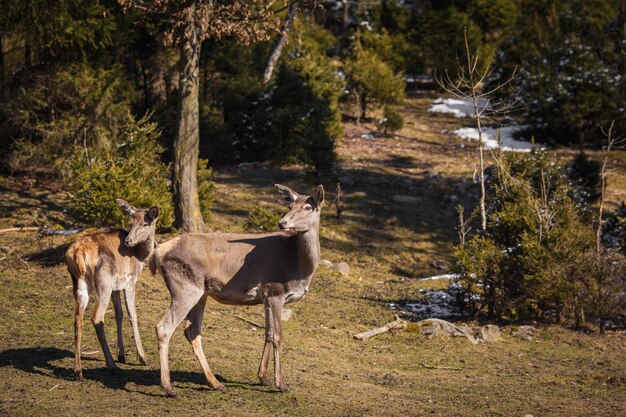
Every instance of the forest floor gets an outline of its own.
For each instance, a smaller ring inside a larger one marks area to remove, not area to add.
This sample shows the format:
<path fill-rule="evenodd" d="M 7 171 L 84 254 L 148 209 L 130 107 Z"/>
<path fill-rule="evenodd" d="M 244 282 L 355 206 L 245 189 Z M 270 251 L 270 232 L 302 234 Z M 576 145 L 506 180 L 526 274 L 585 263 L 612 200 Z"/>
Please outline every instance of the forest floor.
<path fill-rule="evenodd" d="M 432 266 L 452 263 L 457 221 L 456 204 L 471 207 L 477 196 L 472 179 L 476 158 L 475 145 L 441 132 L 467 125 L 467 120 L 427 112 L 430 98 L 409 99 L 405 107 L 406 126 L 394 137 L 362 138 L 374 126 L 346 124 L 335 177 L 319 177 L 303 166 L 277 168 L 269 164 L 247 164 L 218 170 L 216 195 L 210 227 L 214 230 L 242 230 L 246 215 L 257 202 L 285 213 L 272 185 L 281 182 L 302 193 L 323 182 L 331 203 L 337 178 L 343 182 L 343 213 L 338 219 L 334 205 L 329 203 L 322 213 L 321 235 L 322 257 L 333 262 L 347 261 L 351 269 L 348 277 L 320 266 L 305 300 L 290 305 L 294 316 L 284 323 L 283 364 L 285 378 L 294 390 L 288 395 L 258 384 L 256 375 L 263 345 L 263 330 L 242 319 L 262 324 L 262 308 L 227 306 L 209 300 L 205 315 L 203 345 L 211 367 L 228 388 L 224 394 L 209 389 L 183 332 L 177 329 L 170 344 L 170 367 L 178 398 L 166 398 L 160 388 L 154 327 L 169 303 L 169 295 L 161 277 L 144 272 L 139 283 L 137 299 L 140 330 L 150 365 L 138 365 L 129 324 L 125 320 L 124 333 L 128 361 L 115 376 L 108 372 L 93 328 L 87 319 L 83 339 L 84 382 L 73 381 L 73 303 L 71 281 L 62 261 L 65 249 L 75 236 L 40 236 L 32 232 L 0 233 L 0 415 L 22 416 L 135 415 L 292 416 L 618 416 L 626 412 L 626 333 L 615 330 L 602 337 L 553 325 L 538 325 L 532 342 L 506 335 L 501 343 L 472 345 L 465 339 L 427 339 L 412 327 L 359 342 L 352 334 L 382 325 L 394 318 L 388 304 L 421 298 L 423 289 L 440 288 L 445 283 L 419 279 L 444 272 Z M 67 210 L 71 198 L 55 183 L 4 177 L 0 182 L 0 228 L 44 224 L 62 229 L 75 225 Z M 617 153 L 610 159 L 609 204 L 612 209 L 626 197 L 626 153 Z M 116 337 L 112 306 L 106 317 L 106 333 L 112 348 Z M 576 151 L 563 149 L 555 153 L 555 159 L 569 159 Z M 170 235 L 159 235 L 161 243 Z"/>

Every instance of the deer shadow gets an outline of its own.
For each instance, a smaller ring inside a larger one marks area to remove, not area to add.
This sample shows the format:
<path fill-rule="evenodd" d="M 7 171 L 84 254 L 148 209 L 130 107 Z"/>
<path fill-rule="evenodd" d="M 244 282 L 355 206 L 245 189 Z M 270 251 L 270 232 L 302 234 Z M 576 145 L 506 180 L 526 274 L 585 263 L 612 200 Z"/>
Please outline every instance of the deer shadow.
<path fill-rule="evenodd" d="M 8 349 L 0 352 L 0 368 L 7 367 L 12 367 L 31 374 L 55 378 L 68 381 L 74 381 L 74 373 L 73 368 L 68 368 L 55 364 L 56 361 L 74 357 L 74 353 L 68 350 L 51 347 L 44 348 L 32 348 Z M 108 388 L 130 392 L 137 392 L 149 396 L 165 396 L 165 393 L 157 394 L 129 389 L 128 384 L 148 387 L 160 385 L 160 374 L 158 369 L 147 368 L 139 365 L 124 365 L 124 369 L 119 369 L 113 374 L 105 367 L 103 362 L 102 368 L 83 368 L 83 379 L 99 382 Z M 214 391 L 208 385 L 202 373 L 189 371 L 171 371 L 172 382 L 177 383 L 193 384 L 195 386 L 183 388 L 198 391 Z M 228 389 L 232 388 L 263 392 L 270 394 L 279 391 L 255 382 L 231 380 L 225 378 L 220 375 L 216 375 L 217 379 L 224 383 Z M 82 361 L 99 361 L 98 359 L 82 357 Z"/>

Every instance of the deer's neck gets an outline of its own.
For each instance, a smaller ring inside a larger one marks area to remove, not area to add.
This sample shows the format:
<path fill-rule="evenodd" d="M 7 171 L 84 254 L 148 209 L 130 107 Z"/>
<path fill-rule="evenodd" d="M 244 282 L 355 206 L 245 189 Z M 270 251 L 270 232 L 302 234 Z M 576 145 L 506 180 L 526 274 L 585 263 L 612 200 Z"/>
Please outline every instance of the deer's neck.
<path fill-rule="evenodd" d="M 319 264 L 320 258 L 319 227 L 314 227 L 303 233 L 298 235 L 296 240 L 298 257 L 298 268 L 303 277 L 310 278 Z"/>
<path fill-rule="evenodd" d="M 154 249 L 156 245 L 156 240 L 154 236 L 150 236 L 147 240 L 133 247 L 133 254 L 137 259 L 138 261 L 143 263 L 147 257 L 151 254 Z"/>

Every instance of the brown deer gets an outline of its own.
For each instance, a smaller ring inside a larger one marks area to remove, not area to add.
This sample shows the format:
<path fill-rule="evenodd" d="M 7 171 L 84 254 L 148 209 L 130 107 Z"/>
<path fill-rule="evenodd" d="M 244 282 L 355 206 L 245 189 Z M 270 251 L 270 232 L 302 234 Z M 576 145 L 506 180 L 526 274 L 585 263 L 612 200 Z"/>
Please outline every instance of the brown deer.
<path fill-rule="evenodd" d="M 287 187 L 277 184 L 276 188 L 282 197 L 290 203 L 290 210 L 278 223 L 283 232 L 261 233 L 201 233 L 189 234 L 174 238 L 159 246 L 148 263 L 153 273 L 158 269 L 163 276 L 172 298 L 169 307 L 156 327 L 161 367 L 161 385 L 169 396 L 176 396 L 170 379 L 168 349 L 171 336 L 176 327 L 186 318 L 184 332 L 203 370 L 208 383 L 215 389 L 225 391 L 225 386 L 216 379 L 209 366 L 201 345 L 201 328 L 207 295 L 223 304 L 244 305 L 264 304 L 265 314 L 265 342 L 258 374 L 262 383 L 269 385 L 268 364 L 271 346 L 274 352 L 274 382 L 281 392 L 289 392 L 290 388 L 283 380 L 280 355 L 282 339 L 281 315 L 283 304 L 297 301 L 304 297 L 320 259 L 319 231 L 320 211 L 324 203 L 324 189 L 320 184 L 311 195 L 300 195 Z"/>
<path fill-rule="evenodd" d="M 160 211 L 156 206 L 149 209 L 139 209 L 120 199 L 115 200 L 125 214 L 131 217 L 130 230 L 112 229 L 80 236 L 66 252 L 65 259 L 68 270 L 72 277 L 75 306 L 75 356 L 74 373 L 77 380 L 82 380 L 81 353 L 81 343 L 84 313 L 91 293 L 95 295 L 95 304 L 92 321 L 105 357 L 107 367 L 113 374 L 117 369 L 106 339 L 104 327 L 104 315 L 112 296 L 117 326 L 118 352 L 118 361 L 125 364 L 125 356 L 122 335 L 123 312 L 120 294 L 123 289 L 126 305 L 133 332 L 140 364 L 146 365 L 147 361 L 141 342 L 138 328 L 135 301 L 135 285 L 143 269 L 144 261 L 152 252 L 156 245 L 155 234 L 155 225 Z"/>

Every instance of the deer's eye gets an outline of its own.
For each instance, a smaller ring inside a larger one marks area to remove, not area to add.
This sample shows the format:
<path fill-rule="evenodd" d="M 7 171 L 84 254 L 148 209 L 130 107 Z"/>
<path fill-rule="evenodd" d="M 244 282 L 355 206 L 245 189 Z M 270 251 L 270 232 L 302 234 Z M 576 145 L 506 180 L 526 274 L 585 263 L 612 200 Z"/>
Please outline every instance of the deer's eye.
<path fill-rule="evenodd" d="M 144 223 L 143 226 L 143 227 L 147 227 L 150 225 L 148 223 Z"/>
<path fill-rule="evenodd" d="M 311 211 L 312 209 L 313 208 L 309 205 L 305 205 L 304 207 L 305 211 Z"/>

